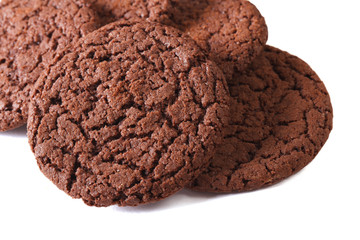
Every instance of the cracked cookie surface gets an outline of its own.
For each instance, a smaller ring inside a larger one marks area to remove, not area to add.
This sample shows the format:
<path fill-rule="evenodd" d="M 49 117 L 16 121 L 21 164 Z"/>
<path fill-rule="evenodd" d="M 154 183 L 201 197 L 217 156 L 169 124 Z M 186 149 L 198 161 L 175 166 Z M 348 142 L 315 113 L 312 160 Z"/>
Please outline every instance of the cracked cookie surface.
<path fill-rule="evenodd" d="M 0 131 L 6 131 L 20 126 L 26 123 L 27 118 L 30 90 L 47 63 L 53 59 L 57 50 L 62 49 L 71 42 L 75 42 L 81 37 L 94 30 L 98 27 L 96 12 L 88 8 L 84 2 L 79 0 L 64 0 L 60 1 L 54 0 L 3 0 L 0 4 Z"/>
<path fill-rule="evenodd" d="M 261 52 L 267 40 L 268 35 L 267 28 L 265 21 L 255 6 L 249 2 L 244 0 L 199 0 L 195 1 L 191 0 L 93 0 L 97 9 L 103 16 L 106 22 L 110 22 L 118 19 L 135 21 L 144 20 L 160 23 L 178 28 L 193 38 L 202 49 L 207 53 L 209 58 L 217 63 L 222 68 L 225 73 L 230 73 L 234 67 L 240 71 L 245 69 Z"/>
<path fill-rule="evenodd" d="M 264 19 L 256 7 L 246 0 L 200 0 L 196 1 L 190 0 L 168 0 L 169 4 L 168 9 L 169 24 L 179 28 L 194 39 L 200 47 L 208 53 L 210 59 L 216 62 L 227 73 L 231 71 L 233 67 L 240 71 L 246 69 L 249 64 L 261 53 L 268 37 L 267 27 Z"/>
<path fill-rule="evenodd" d="M 193 40 L 183 36 L 179 30 L 158 24 L 145 22 L 133 24 L 125 22 L 115 22 L 89 34 L 75 46 L 71 47 L 58 56 L 56 63 L 48 68 L 37 82 L 31 104 L 28 125 L 29 142 L 42 172 L 61 189 L 75 198 L 82 198 L 87 205 L 106 206 L 116 204 L 123 206 L 133 206 L 162 199 L 178 191 L 197 177 L 208 164 L 215 151 L 215 145 L 222 141 L 224 126 L 228 123 L 229 95 L 223 74 L 218 67 L 206 59 L 203 53 Z"/>
<path fill-rule="evenodd" d="M 111 23 L 117 20 L 139 21 L 143 20 L 147 20 L 153 22 L 157 22 L 162 23 L 164 18 L 167 18 L 166 12 L 168 4 L 167 5 L 167 0 L 91 0 L 93 4 L 93 8 L 99 13 L 103 20 L 103 24 Z"/>
<path fill-rule="evenodd" d="M 242 74 L 235 74 L 233 78 L 228 81 L 231 97 L 230 113 L 232 117 L 229 126 L 225 131 L 225 142 L 218 148 L 209 168 L 196 179 L 189 188 L 199 191 L 220 192 L 232 192 L 254 190 L 276 183 L 296 173 L 308 164 L 317 154 L 325 143 L 332 128 L 332 107 L 328 93 L 323 83 L 312 69 L 304 62 L 298 58 L 280 50 L 267 46 L 261 56 L 256 59 L 249 69 Z"/>

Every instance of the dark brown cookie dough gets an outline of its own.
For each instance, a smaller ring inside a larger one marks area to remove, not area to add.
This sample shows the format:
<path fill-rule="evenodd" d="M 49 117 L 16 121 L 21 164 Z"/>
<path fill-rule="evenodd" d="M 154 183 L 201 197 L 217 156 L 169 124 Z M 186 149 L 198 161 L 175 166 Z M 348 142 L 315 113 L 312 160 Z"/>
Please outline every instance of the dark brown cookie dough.
<path fill-rule="evenodd" d="M 115 204 L 123 206 L 131 206 L 155 201 L 166 197 L 176 192 L 195 179 L 209 164 L 209 159 L 213 156 L 216 144 L 222 141 L 222 131 L 228 120 L 228 107 L 229 95 L 224 77 L 220 69 L 210 61 L 206 60 L 204 54 L 191 38 L 183 37 L 179 30 L 158 24 L 143 22 L 132 25 L 125 22 L 114 22 L 88 35 L 75 46 L 70 48 L 64 53 L 59 55 L 56 63 L 46 70 L 37 83 L 31 104 L 28 125 L 29 142 L 34 152 L 41 171 L 61 189 L 75 198 L 82 198 L 87 205 L 104 206 Z"/>
<path fill-rule="evenodd" d="M 180 29 L 192 37 L 202 49 L 206 50 L 210 58 L 219 64 L 224 70 L 224 72 L 229 72 L 233 66 L 240 71 L 245 69 L 262 51 L 268 37 L 267 27 L 264 19 L 254 5 L 245 0 L 169 0 L 168 12 L 169 20 L 168 24 L 172 25 Z"/>
<path fill-rule="evenodd" d="M 255 6 L 249 2 L 244 0 L 136 0 L 93 0 L 97 10 L 101 13 L 106 22 L 110 22 L 118 19 L 137 21 L 145 19 L 152 22 L 157 22 L 176 27 L 192 37 L 202 49 L 206 51 L 210 59 L 216 62 L 226 73 L 230 73 L 234 67 L 239 70 L 244 70 L 261 52 L 266 43 L 268 34 L 265 21 Z"/>
<path fill-rule="evenodd" d="M 28 111 L 29 94 L 32 87 L 47 63 L 53 59 L 56 51 L 63 48 L 70 43 L 76 41 L 81 37 L 94 30 L 98 27 L 96 13 L 92 10 L 81 0 L 3 0 L 0 4 L 0 131 L 4 131 L 21 126 L 26 123 Z"/>
<path fill-rule="evenodd" d="M 93 2 L 94 9 L 96 9 L 98 13 L 103 19 L 103 24 L 105 24 L 119 20 L 138 21 L 142 20 L 146 20 L 154 22 L 164 22 L 163 19 L 166 18 L 167 20 L 166 12 L 168 4 L 168 0 L 89 0 Z"/>
<path fill-rule="evenodd" d="M 312 69 L 304 62 L 298 58 L 280 50 L 267 46 L 262 55 L 254 61 L 251 67 L 242 74 L 237 74 L 228 82 L 232 99 L 230 111 L 231 117 L 231 124 L 226 131 L 225 143 L 218 148 L 209 168 L 193 182 L 191 188 L 198 191 L 221 192 L 229 192 L 253 190 L 276 183 L 302 169 L 315 157 L 325 143 L 332 128 L 332 107 L 328 93 L 323 83 Z"/>

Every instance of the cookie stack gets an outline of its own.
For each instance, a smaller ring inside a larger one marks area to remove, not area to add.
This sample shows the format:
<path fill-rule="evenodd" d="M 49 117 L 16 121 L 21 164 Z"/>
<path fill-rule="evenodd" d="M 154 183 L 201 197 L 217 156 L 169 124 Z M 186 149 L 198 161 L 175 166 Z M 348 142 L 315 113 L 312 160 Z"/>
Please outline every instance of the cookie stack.
<path fill-rule="evenodd" d="M 244 0 L 15 0 L 3 0 L 0 4 L 0 131 L 6 131 L 23 125 L 27 122 L 29 143 L 41 170 L 58 188 L 92 206 L 134 206 L 163 199 L 186 187 L 197 191 L 216 192 L 237 192 L 255 190 L 278 182 L 302 169 L 315 157 L 325 143 L 332 128 L 332 109 L 329 96 L 323 83 L 312 69 L 300 59 L 276 48 L 267 46 L 267 27 L 264 19 L 254 5 Z"/>

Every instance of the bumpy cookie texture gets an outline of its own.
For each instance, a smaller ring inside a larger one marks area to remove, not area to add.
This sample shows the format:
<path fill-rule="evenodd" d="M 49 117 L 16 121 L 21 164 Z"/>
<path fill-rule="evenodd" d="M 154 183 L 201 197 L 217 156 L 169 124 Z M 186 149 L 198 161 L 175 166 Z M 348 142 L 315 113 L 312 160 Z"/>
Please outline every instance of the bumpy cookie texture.
<path fill-rule="evenodd" d="M 103 20 L 103 24 L 105 24 L 119 20 L 137 21 L 146 20 L 154 22 L 163 22 L 163 19 L 167 19 L 166 11 L 168 7 L 168 0 L 90 0 L 93 4 L 93 8 L 96 9 Z"/>
<path fill-rule="evenodd" d="M 237 74 L 228 82 L 232 99 L 230 111 L 232 117 L 230 126 L 226 130 L 225 143 L 218 148 L 209 168 L 192 183 L 191 188 L 198 191 L 221 192 L 229 192 L 253 190 L 273 184 L 297 172 L 309 163 L 317 154 L 325 143 L 332 128 L 332 107 L 328 93 L 324 85 L 317 75 L 308 65 L 298 58 L 280 50 L 267 46 L 264 52 L 244 74 Z"/>
<path fill-rule="evenodd" d="M 196 1 L 190 0 L 169 0 L 168 12 L 169 20 L 168 24 L 172 25 L 180 29 L 192 37 L 202 49 L 206 51 L 211 59 L 218 63 L 228 74 L 234 67 L 240 71 L 246 69 L 249 64 L 262 52 L 263 48 L 266 43 L 268 34 L 265 21 L 255 6 L 246 0 L 200 0 Z"/>
<path fill-rule="evenodd" d="M 33 96 L 28 124 L 29 141 L 42 172 L 61 189 L 75 198 L 82 198 L 87 205 L 106 206 L 116 204 L 123 206 L 133 206 L 162 199 L 178 191 L 197 177 L 209 163 L 209 159 L 214 155 L 215 147 L 222 139 L 222 130 L 227 123 L 229 95 L 224 77 L 220 69 L 205 59 L 204 55 L 192 39 L 185 37 L 176 29 L 152 23 L 143 22 L 132 25 L 125 22 L 114 22 L 88 35 L 75 46 L 58 56 L 57 63 L 46 70 L 37 83 Z"/>
<path fill-rule="evenodd" d="M 97 11 L 102 14 L 105 23 L 111 22 L 119 19 L 135 21 L 146 20 L 152 22 L 157 22 L 175 27 L 181 30 L 193 38 L 202 49 L 205 50 L 209 58 L 214 61 L 222 68 L 225 73 L 229 73 L 230 77 L 234 68 L 240 71 L 246 69 L 249 64 L 260 54 L 267 40 L 268 34 L 267 27 L 264 19 L 254 5 L 247 1 L 243 0 L 134 0 L 92 0 Z"/>
<path fill-rule="evenodd" d="M 94 30 L 98 27 L 96 13 L 88 7 L 83 1 L 77 0 L 64 0 L 60 1 L 54 0 L 3 0 L 0 4 L 0 131 L 4 131 L 21 126 L 26 123 L 28 112 L 28 106 L 30 91 L 34 83 L 38 78 L 47 63 L 53 59 L 56 51 L 65 47 L 71 42 L 75 42 L 81 37 Z"/>

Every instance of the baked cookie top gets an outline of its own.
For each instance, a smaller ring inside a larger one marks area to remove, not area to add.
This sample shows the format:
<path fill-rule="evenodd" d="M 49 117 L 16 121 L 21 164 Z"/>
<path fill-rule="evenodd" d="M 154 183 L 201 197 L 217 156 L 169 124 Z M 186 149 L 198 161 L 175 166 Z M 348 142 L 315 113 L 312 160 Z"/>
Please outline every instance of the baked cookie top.
<path fill-rule="evenodd" d="M 62 49 L 70 43 L 75 42 L 81 37 L 94 30 L 98 27 L 98 20 L 95 11 L 91 10 L 83 1 L 79 0 L 3 0 L 0 4 L 0 131 L 4 131 L 21 126 L 26 123 L 28 112 L 28 106 L 30 90 L 47 63 L 53 59 L 57 50 Z"/>
<path fill-rule="evenodd" d="M 215 61 L 225 73 L 231 73 L 234 67 L 239 70 L 244 70 L 261 52 L 266 43 L 268 34 L 265 21 L 255 6 L 246 0 L 138 0 L 93 0 L 97 9 L 102 15 L 105 23 L 120 19 L 125 20 L 138 21 L 145 20 L 153 22 L 157 22 L 175 27 L 181 30 L 193 38 L 202 49 L 205 50 L 211 60 Z"/>
<path fill-rule="evenodd" d="M 222 131 L 228 120 L 228 107 L 229 95 L 224 77 L 220 69 L 205 58 L 204 54 L 192 39 L 183 36 L 180 31 L 171 27 L 145 22 L 133 24 L 120 21 L 108 25 L 88 35 L 58 56 L 55 63 L 47 69 L 36 84 L 30 111 L 28 125 L 29 142 L 42 172 L 61 189 L 75 198 L 82 198 L 87 205 L 104 206 L 115 204 L 122 206 L 133 206 L 162 199 L 176 192 L 192 181 L 207 167 L 215 149 L 215 145 L 222 141 Z"/>
<path fill-rule="evenodd" d="M 119 20 L 138 21 L 145 20 L 162 23 L 164 18 L 167 19 L 166 13 L 168 6 L 168 0 L 90 0 L 93 4 L 94 9 L 96 9 L 98 13 L 103 19 L 103 24 L 110 23 Z"/>
<path fill-rule="evenodd" d="M 249 64 L 261 53 L 268 37 L 267 27 L 264 19 L 256 7 L 246 0 L 200 0 L 196 1 L 190 0 L 168 0 L 169 4 L 168 9 L 169 24 L 179 28 L 193 38 L 201 48 L 207 52 L 210 58 L 216 62 L 227 72 L 234 67 L 240 71 L 246 69 Z"/>
<path fill-rule="evenodd" d="M 218 148 L 209 168 L 192 183 L 191 188 L 198 191 L 221 192 L 232 192 L 253 190 L 273 184 L 292 175 L 307 165 L 317 154 L 325 143 L 332 128 L 332 107 L 328 93 L 323 83 L 312 69 L 304 62 L 298 58 L 280 50 L 267 46 L 265 50 L 260 57 L 256 59 L 250 68 L 242 74 L 236 73 L 232 79 L 228 81 L 232 98 L 230 111 L 231 117 L 230 124 L 226 131 L 225 142 Z"/>

